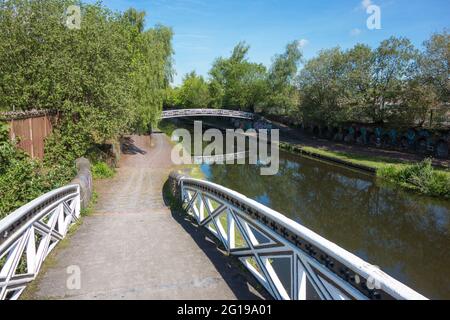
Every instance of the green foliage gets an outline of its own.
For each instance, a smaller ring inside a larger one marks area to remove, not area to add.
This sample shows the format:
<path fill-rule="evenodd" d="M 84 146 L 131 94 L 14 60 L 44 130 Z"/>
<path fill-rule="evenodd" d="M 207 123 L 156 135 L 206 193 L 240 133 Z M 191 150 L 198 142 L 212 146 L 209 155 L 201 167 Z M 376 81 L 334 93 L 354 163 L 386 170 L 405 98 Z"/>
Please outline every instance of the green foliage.
<path fill-rule="evenodd" d="M 299 80 L 300 86 L 300 91 L 302 95 L 302 103 L 301 107 L 302 117 L 305 121 L 315 121 L 319 120 L 325 123 L 330 123 L 341 120 L 342 111 L 341 100 L 345 91 L 341 76 L 345 70 L 344 55 L 340 48 L 321 51 L 317 57 L 309 60 L 301 72 Z"/>
<path fill-rule="evenodd" d="M 450 35 L 446 29 L 441 33 L 435 33 L 424 43 L 425 51 L 421 57 L 420 64 L 422 79 L 424 82 L 433 87 L 433 89 L 436 93 L 440 101 L 449 103 L 450 93 L 449 71 L 450 69 Z"/>
<path fill-rule="evenodd" d="M 91 167 L 92 173 L 94 179 L 106 179 L 114 177 L 115 173 L 114 169 L 110 167 L 104 162 L 99 162 L 95 164 Z"/>
<path fill-rule="evenodd" d="M 214 107 L 222 107 L 226 108 L 253 111 L 258 107 L 265 98 L 265 87 L 266 68 L 261 64 L 252 63 L 248 62 L 247 57 L 249 46 L 241 41 L 234 49 L 230 58 L 217 58 L 210 71 L 210 87 L 211 105 Z"/>
<path fill-rule="evenodd" d="M 173 87 L 169 86 L 165 91 L 163 105 L 165 109 L 178 108 L 182 108 L 183 106 L 181 102 L 180 95 L 180 87 Z"/>
<path fill-rule="evenodd" d="M 184 77 L 182 86 L 179 88 L 178 93 L 179 104 L 186 108 L 204 108 L 208 107 L 210 101 L 208 84 L 207 83 L 202 76 L 198 76 L 195 72 L 191 72 Z"/>
<path fill-rule="evenodd" d="M 59 117 L 52 134 L 46 141 L 44 162 L 32 160 L 8 141 L 8 130 L 3 124 L 0 128 L 0 216 L 1 217 L 45 192 L 66 184 L 75 174 L 75 158 L 88 155 L 93 146 L 103 144 L 131 131 L 143 132 L 158 121 L 162 106 L 165 91 L 172 77 L 172 30 L 161 25 L 144 31 L 145 13 L 131 9 L 124 13 L 112 12 L 100 3 L 88 4 L 73 0 L 0 0 L 0 81 L 0 110 L 11 110 L 50 109 L 58 111 Z M 81 29 L 70 29 L 66 27 L 64 14 L 66 9 L 73 4 L 81 6 Z M 109 174 L 105 168 L 99 168 L 99 174 Z"/>
<path fill-rule="evenodd" d="M 434 127 L 444 122 L 446 109 L 441 107 L 448 101 L 449 85 L 450 38 L 448 31 L 434 34 L 424 43 L 425 49 L 422 53 L 408 39 L 392 37 L 381 42 L 378 47 L 373 49 L 363 44 L 358 44 L 347 50 L 335 48 L 320 51 L 317 56 L 305 62 L 303 68 L 299 71 L 299 64 L 303 58 L 297 41 L 288 44 L 284 53 L 275 56 L 269 70 L 262 65 L 248 61 L 249 46 L 245 42 L 238 43 L 228 58 L 220 57 L 215 60 L 209 74 L 208 84 L 209 90 L 209 107 L 245 110 L 273 115 L 285 116 L 294 122 L 319 123 L 331 125 L 347 122 L 384 123 L 399 127 L 405 126 L 420 126 L 429 122 Z M 170 90 L 167 100 L 172 107 L 191 107 L 190 99 L 182 99 L 181 94 L 185 97 L 198 97 L 199 87 L 204 87 L 204 81 L 199 85 L 192 85 L 190 77 L 182 87 Z"/>
<path fill-rule="evenodd" d="M 338 48 L 323 51 L 315 58 L 308 61 L 301 73 L 299 79 L 299 85 L 301 96 L 300 110 L 302 118 L 307 121 L 329 124 L 352 121 L 374 123 L 388 123 L 399 126 L 423 125 L 433 108 L 443 102 L 438 96 L 431 82 L 424 77 L 430 70 L 431 62 L 425 63 L 428 59 L 424 59 L 408 39 L 392 37 L 380 43 L 379 47 L 373 50 L 367 46 L 359 44 L 345 52 Z M 442 63 L 446 60 L 441 53 L 437 59 Z M 444 68 L 440 68 L 440 72 L 445 74 Z M 448 68 L 445 72 L 448 79 Z M 450 48 L 447 45 L 447 53 Z"/>
<path fill-rule="evenodd" d="M 154 28 L 140 33 L 135 38 L 136 47 L 133 52 L 133 60 L 132 85 L 133 83 L 132 93 L 134 110 L 136 117 L 133 123 L 133 127 L 140 133 L 144 133 L 148 131 L 150 125 L 156 126 L 162 110 L 165 96 L 171 80 L 173 71 L 171 61 L 171 56 L 173 52 L 171 44 L 172 30 L 161 25 Z"/>
<path fill-rule="evenodd" d="M 299 103 L 299 96 L 298 91 L 294 85 L 294 82 L 298 73 L 298 65 L 302 57 L 302 52 L 300 51 L 298 41 L 295 41 L 287 45 L 285 53 L 276 56 L 270 69 L 267 78 L 267 83 L 269 92 L 265 106 L 265 111 L 269 113 L 287 115 L 293 115 L 297 108 Z"/>
<path fill-rule="evenodd" d="M 0 57 L 2 64 L 0 71 L 0 109 L 7 110 L 50 109 L 57 110 L 61 116 L 55 136 L 49 144 L 47 153 L 56 159 L 62 157 L 72 159 L 84 154 L 92 144 L 101 144 L 128 131 L 147 131 L 150 124 L 155 124 L 161 111 L 165 89 L 171 78 L 172 33 L 170 29 L 160 26 L 144 31 L 145 13 L 131 9 L 123 14 L 113 12 L 99 3 L 85 4 L 70 0 L 43 0 L 37 1 L 15 0 L 8 1 L 0 0 L 0 23 Z M 66 8 L 72 4 L 81 5 L 81 30 L 73 30 L 66 27 L 63 19 Z"/>
<path fill-rule="evenodd" d="M 41 161 L 31 159 L 24 153 L 15 147 L 14 143 L 9 141 L 8 130 L 4 124 L 0 124 L 0 129 L 0 219 L 16 209 L 45 193 L 53 189 L 58 188 L 63 186 L 73 178 L 75 171 L 74 163 L 70 166 L 60 164 L 56 164 L 50 167 L 46 167 Z"/>
<path fill-rule="evenodd" d="M 141 33 L 144 31 L 145 23 L 145 18 L 146 14 L 145 11 L 138 11 L 134 8 L 130 8 L 123 14 L 123 18 L 131 24 L 129 25 L 131 25 L 136 28 L 137 32 Z"/>
<path fill-rule="evenodd" d="M 399 168 L 394 166 L 389 166 L 379 170 L 379 176 L 386 179 L 403 185 L 403 186 L 418 190 L 422 193 L 433 196 L 438 196 L 446 198 L 450 198 L 450 175 L 444 172 L 440 172 L 433 169 L 431 159 L 428 159 L 420 163 Z"/>

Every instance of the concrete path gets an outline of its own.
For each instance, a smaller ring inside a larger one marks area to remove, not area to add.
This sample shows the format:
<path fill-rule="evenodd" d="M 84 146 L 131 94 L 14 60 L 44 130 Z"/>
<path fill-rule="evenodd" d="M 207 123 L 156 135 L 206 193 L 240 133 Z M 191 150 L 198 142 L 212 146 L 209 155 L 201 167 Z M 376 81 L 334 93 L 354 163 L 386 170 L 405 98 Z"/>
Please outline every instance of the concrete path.
<path fill-rule="evenodd" d="M 216 245 L 209 239 L 206 231 L 197 228 L 185 219 L 184 215 L 172 212 L 165 206 L 162 193 L 162 187 L 172 169 L 170 158 L 171 147 L 167 137 L 162 134 L 154 134 L 151 138 L 133 136 L 125 148 L 116 177 L 110 180 L 104 180 L 96 183 L 96 188 L 99 198 L 93 214 L 85 218 L 81 227 L 71 238 L 67 247 L 57 250 L 54 265 L 48 268 L 37 281 L 35 292 L 31 296 L 35 299 L 256 299 L 261 297 L 253 288 L 253 279 L 239 268 L 235 262 L 218 251 Z M 68 266 L 79 266 L 81 273 L 81 290 L 69 290 L 66 284 L 69 276 L 67 272 Z"/>

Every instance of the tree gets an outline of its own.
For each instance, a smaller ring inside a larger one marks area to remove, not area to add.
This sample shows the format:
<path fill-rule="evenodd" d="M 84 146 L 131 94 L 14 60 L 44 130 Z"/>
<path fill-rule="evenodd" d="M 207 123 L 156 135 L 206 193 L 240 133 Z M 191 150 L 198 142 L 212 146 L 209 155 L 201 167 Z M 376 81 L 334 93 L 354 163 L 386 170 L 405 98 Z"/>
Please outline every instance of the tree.
<path fill-rule="evenodd" d="M 210 99 L 209 94 L 209 90 L 207 82 L 205 81 L 203 77 L 198 75 L 194 71 L 184 76 L 183 82 L 179 90 L 178 94 L 181 105 L 185 108 L 207 108 L 209 104 Z"/>
<path fill-rule="evenodd" d="M 159 25 L 152 29 L 148 30 L 138 34 L 132 43 L 133 46 L 132 73 L 134 117 L 133 127 L 139 132 L 147 132 L 150 126 L 157 124 L 162 110 L 165 94 L 172 77 L 172 73 L 171 58 L 173 51 L 171 44 L 172 34 L 172 29 Z"/>
<path fill-rule="evenodd" d="M 342 92 L 341 102 L 344 107 L 344 113 L 343 117 L 348 121 L 372 121 L 369 117 L 371 98 L 371 90 L 373 83 L 373 76 L 374 54 L 371 48 L 366 45 L 358 44 L 344 53 L 344 69 L 341 88 Z"/>
<path fill-rule="evenodd" d="M 182 103 L 180 97 L 180 88 L 178 87 L 172 87 L 170 86 L 166 88 L 165 93 L 164 99 L 163 106 L 166 109 L 177 108 L 182 107 Z"/>
<path fill-rule="evenodd" d="M 286 52 L 276 56 L 269 71 L 267 78 L 267 83 L 269 92 L 267 98 L 265 108 L 267 112 L 286 115 L 291 113 L 298 105 L 299 96 L 294 81 L 296 79 L 298 70 L 298 65 L 302 57 L 302 54 L 299 48 L 298 40 L 286 45 Z"/>
<path fill-rule="evenodd" d="M 129 8 L 123 15 L 123 16 L 127 21 L 129 24 L 135 27 L 140 34 L 144 31 L 145 24 L 145 20 L 146 12 L 144 11 L 138 11 L 133 8 Z"/>
<path fill-rule="evenodd" d="M 425 51 L 421 60 L 421 72 L 425 83 L 433 87 L 435 92 L 438 96 L 439 100 L 444 103 L 448 103 L 450 95 L 450 36 L 447 30 L 445 30 L 441 33 L 436 33 L 431 36 L 431 38 L 424 43 Z"/>
<path fill-rule="evenodd" d="M 301 96 L 301 107 L 300 105 L 301 118 L 306 122 L 315 122 L 327 124 L 343 121 L 345 113 L 344 109 L 345 93 L 344 83 L 342 80 L 346 70 L 345 55 L 339 47 L 334 49 L 324 50 L 319 53 L 318 57 L 309 60 L 304 67 L 299 76 L 299 84 Z"/>
<path fill-rule="evenodd" d="M 0 60 L 0 109 L 5 110 L 53 109 L 59 111 L 62 117 L 45 147 L 53 152 L 47 152 L 49 162 L 59 163 L 64 157 L 69 162 L 77 157 L 84 156 L 93 145 L 103 143 L 130 131 L 146 129 L 150 123 L 157 121 L 166 87 L 171 79 L 172 33 L 170 29 L 160 26 L 143 31 L 144 17 L 141 12 L 132 19 L 134 10 L 130 10 L 125 14 L 114 13 L 100 4 L 85 4 L 69 0 L 44 0 L 38 1 L 16 0 L 0 0 Z M 80 5 L 82 17 L 81 29 L 70 29 L 62 22 L 61 15 L 72 4 Z"/>
<path fill-rule="evenodd" d="M 209 87 L 208 85 L 210 100 L 209 107 L 217 109 L 221 108 L 223 105 L 223 99 L 225 94 L 225 90 L 223 84 L 222 86 L 222 82 L 217 79 L 212 78 L 209 82 Z"/>
<path fill-rule="evenodd" d="M 233 109 L 248 110 L 253 111 L 263 98 L 257 93 L 261 93 L 262 83 L 266 75 L 266 68 L 261 64 L 252 63 L 248 62 L 247 57 L 249 46 L 243 42 L 239 42 L 234 48 L 230 58 L 218 58 L 214 63 L 209 73 L 211 78 L 210 88 L 211 102 L 214 107 L 218 107 L 219 103 L 223 107 Z"/>
<path fill-rule="evenodd" d="M 371 99 L 369 115 L 373 122 L 382 123 L 390 119 L 391 121 L 399 118 L 397 114 L 402 105 L 402 98 L 404 95 L 404 91 L 407 87 L 405 84 L 416 77 L 418 72 L 417 66 L 418 52 L 409 40 L 405 38 L 400 38 L 392 37 L 383 41 L 375 51 L 373 70 L 373 84 L 371 90 Z"/>

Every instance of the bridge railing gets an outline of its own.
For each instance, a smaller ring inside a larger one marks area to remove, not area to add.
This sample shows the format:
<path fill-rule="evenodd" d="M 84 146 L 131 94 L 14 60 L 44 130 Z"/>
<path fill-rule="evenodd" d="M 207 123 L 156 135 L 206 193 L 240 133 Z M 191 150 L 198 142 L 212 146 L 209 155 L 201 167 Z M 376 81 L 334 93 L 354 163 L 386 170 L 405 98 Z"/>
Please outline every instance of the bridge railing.
<path fill-rule="evenodd" d="M 178 109 L 174 110 L 167 110 L 162 112 L 161 119 L 167 119 L 181 117 L 209 116 L 214 116 L 225 117 L 246 119 L 251 120 L 255 119 L 256 116 L 252 113 L 234 110 L 214 109 Z"/>
<path fill-rule="evenodd" d="M 241 151 L 243 152 L 239 152 L 227 154 L 223 154 L 208 156 L 193 156 L 192 159 L 192 163 L 197 164 L 203 164 L 203 163 L 207 164 L 226 163 L 231 161 L 232 162 L 238 160 L 246 159 L 249 155 L 249 151 Z"/>
<path fill-rule="evenodd" d="M 193 217 L 199 225 L 206 228 L 221 241 L 229 254 L 236 256 L 275 299 L 298 300 L 318 299 L 331 300 L 362 300 L 395 299 L 420 300 L 426 298 L 388 275 L 376 267 L 368 263 L 285 216 L 250 199 L 236 192 L 216 184 L 187 177 L 173 172 L 170 177 L 175 193 L 179 196 L 187 213 Z"/>
<path fill-rule="evenodd" d="M 80 185 L 70 185 L 47 193 L 15 211 L 0 221 L 0 300 L 14 300 L 18 298 L 29 283 L 35 279 L 45 259 L 54 248 L 66 235 L 71 225 L 80 218 Z"/>

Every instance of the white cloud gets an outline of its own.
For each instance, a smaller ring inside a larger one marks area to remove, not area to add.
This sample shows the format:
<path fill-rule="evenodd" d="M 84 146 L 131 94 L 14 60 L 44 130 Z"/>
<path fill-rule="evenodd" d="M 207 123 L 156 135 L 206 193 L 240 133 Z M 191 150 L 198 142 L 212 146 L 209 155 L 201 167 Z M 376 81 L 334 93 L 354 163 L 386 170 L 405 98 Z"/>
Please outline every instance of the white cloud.
<path fill-rule="evenodd" d="M 299 48 L 301 49 L 305 47 L 309 44 L 309 41 L 306 39 L 301 39 L 297 41 L 298 45 Z"/>
<path fill-rule="evenodd" d="M 362 32 L 359 28 L 355 28 L 351 30 L 350 33 L 351 36 L 357 36 L 361 34 Z"/>

